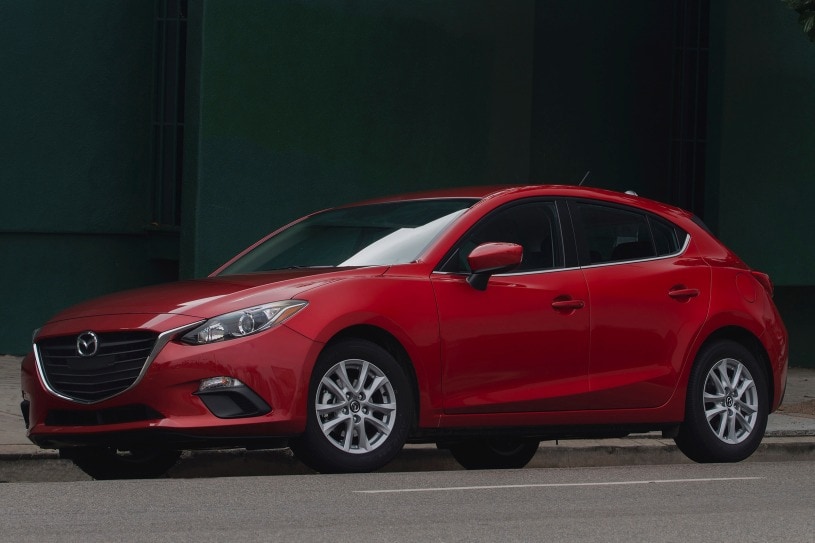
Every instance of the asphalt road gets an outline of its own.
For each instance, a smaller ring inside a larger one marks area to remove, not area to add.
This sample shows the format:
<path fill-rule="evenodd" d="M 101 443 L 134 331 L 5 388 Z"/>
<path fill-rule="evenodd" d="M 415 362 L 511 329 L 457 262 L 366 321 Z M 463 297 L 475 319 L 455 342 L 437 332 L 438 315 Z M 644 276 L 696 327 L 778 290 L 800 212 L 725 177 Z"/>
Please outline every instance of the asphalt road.
<path fill-rule="evenodd" d="M 384 473 L 357 475 L 305 475 L 133 481 L 0 484 L 0 541 L 242 541 L 324 541 L 329 542 L 392 541 L 430 542 L 441 541 L 647 541 L 812 542 L 815 538 L 815 461 L 784 463 L 744 463 L 729 465 L 676 465 L 468 472 L 464 471 Z"/>

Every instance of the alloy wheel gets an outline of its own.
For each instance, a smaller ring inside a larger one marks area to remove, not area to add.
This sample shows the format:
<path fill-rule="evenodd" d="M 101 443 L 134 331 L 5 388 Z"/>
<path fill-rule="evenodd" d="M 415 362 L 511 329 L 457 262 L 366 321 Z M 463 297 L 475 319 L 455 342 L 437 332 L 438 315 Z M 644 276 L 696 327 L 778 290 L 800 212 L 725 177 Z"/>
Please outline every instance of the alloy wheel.
<path fill-rule="evenodd" d="M 723 442 L 730 444 L 740 443 L 750 436 L 756 425 L 759 401 L 756 384 L 749 370 L 739 361 L 732 358 L 724 358 L 713 365 L 706 377 L 703 392 L 704 411 L 708 424 L 715 435 Z"/>
<path fill-rule="evenodd" d="M 358 359 L 348 359 L 335 364 L 327 371 L 318 384 L 314 406 L 320 428 L 330 443 L 344 452 L 355 454 L 364 454 L 376 449 L 385 442 L 393 430 L 397 412 L 396 398 L 393 386 L 385 373 L 373 363 Z"/>

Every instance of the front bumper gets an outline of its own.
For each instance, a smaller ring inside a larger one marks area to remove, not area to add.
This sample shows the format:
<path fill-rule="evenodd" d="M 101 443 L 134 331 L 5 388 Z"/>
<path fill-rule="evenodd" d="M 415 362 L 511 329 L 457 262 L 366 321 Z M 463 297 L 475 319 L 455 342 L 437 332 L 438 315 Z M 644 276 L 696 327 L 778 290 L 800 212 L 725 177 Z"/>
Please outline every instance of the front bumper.
<path fill-rule="evenodd" d="M 173 340 L 164 345 L 149 364 L 140 380 L 129 389 L 111 398 L 94 403 L 80 403 L 54 394 L 44 382 L 33 353 L 24 358 L 21 380 L 27 403 L 23 408 L 30 440 L 43 448 L 101 445 L 128 448 L 157 445 L 182 449 L 195 448 L 246 447 L 250 448 L 283 446 L 286 438 L 302 433 L 305 427 L 308 380 L 321 345 L 281 325 L 257 335 L 203 346 L 192 346 Z M 246 385 L 245 390 L 228 390 L 213 394 L 200 394 L 197 389 L 201 380 L 220 376 L 234 377 Z M 91 329 L 99 323 L 81 322 L 76 324 L 77 333 Z"/>

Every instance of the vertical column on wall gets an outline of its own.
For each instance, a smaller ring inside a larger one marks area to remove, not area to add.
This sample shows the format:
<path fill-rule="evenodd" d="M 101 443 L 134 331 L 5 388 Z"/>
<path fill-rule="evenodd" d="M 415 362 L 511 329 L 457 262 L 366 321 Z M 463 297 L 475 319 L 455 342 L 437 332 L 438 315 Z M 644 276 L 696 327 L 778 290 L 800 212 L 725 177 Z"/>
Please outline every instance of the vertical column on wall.
<path fill-rule="evenodd" d="M 187 35 L 187 0 L 155 0 L 155 74 L 153 116 L 153 226 L 163 229 L 176 229 L 180 226 L 181 214 L 181 186 L 183 170 L 185 90 L 186 45 Z"/>
<path fill-rule="evenodd" d="M 670 191 L 672 203 L 693 211 L 704 218 L 707 112 L 708 56 L 710 0 L 673 0 L 674 18 L 674 50 L 673 65 L 670 170 Z"/>
<path fill-rule="evenodd" d="M 183 99 L 184 106 L 183 117 L 183 145 L 179 142 L 183 157 L 182 170 L 179 174 L 180 185 L 179 190 L 181 216 L 179 218 L 180 237 L 179 254 L 179 277 L 188 278 L 202 275 L 209 271 L 200 266 L 197 261 L 198 224 L 198 178 L 200 170 L 200 132 L 202 109 L 202 68 L 204 53 L 204 22 L 205 0 L 184 0 L 186 5 L 186 33 Z"/>

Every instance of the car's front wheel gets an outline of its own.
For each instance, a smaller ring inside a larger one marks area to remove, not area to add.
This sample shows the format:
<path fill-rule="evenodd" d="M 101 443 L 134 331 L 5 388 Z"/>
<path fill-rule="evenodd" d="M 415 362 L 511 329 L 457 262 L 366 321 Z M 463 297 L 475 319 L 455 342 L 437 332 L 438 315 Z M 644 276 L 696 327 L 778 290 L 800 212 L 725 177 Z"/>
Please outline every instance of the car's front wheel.
<path fill-rule="evenodd" d="M 321 354 L 314 368 L 309 391 L 307 427 L 304 434 L 291 442 L 291 447 L 297 457 L 311 468 L 321 472 L 368 472 L 379 468 L 391 461 L 405 444 L 414 416 L 414 409 L 410 385 L 404 369 L 388 351 L 376 344 L 363 340 L 352 339 L 343 341 L 329 347 Z"/>
<path fill-rule="evenodd" d="M 737 462 L 749 457 L 758 447 L 765 432 L 768 416 L 769 393 L 765 373 L 753 353 L 740 344 L 729 340 L 721 340 L 705 346 L 700 352 L 689 379 L 686 406 L 686 417 L 675 440 L 681 451 L 695 462 Z"/>
<path fill-rule="evenodd" d="M 61 457 L 70 459 L 81 470 L 95 479 L 99 480 L 122 479 L 138 479 L 162 477 L 176 464 L 181 455 L 180 451 L 165 449 L 145 449 L 125 451 L 120 451 L 114 448 L 102 447 L 83 447 L 59 450 Z"/>
<path fill-rule="evenodd" d="M 482 469 L 520 469 L 527 465 L 536 453 L 539 446 L 539 440 L 531 438 L 489 438 L 491 439 L 470 440 L 451 444 L 449 448 L 453 456 L 460 465 L 469 470 Z"/>

